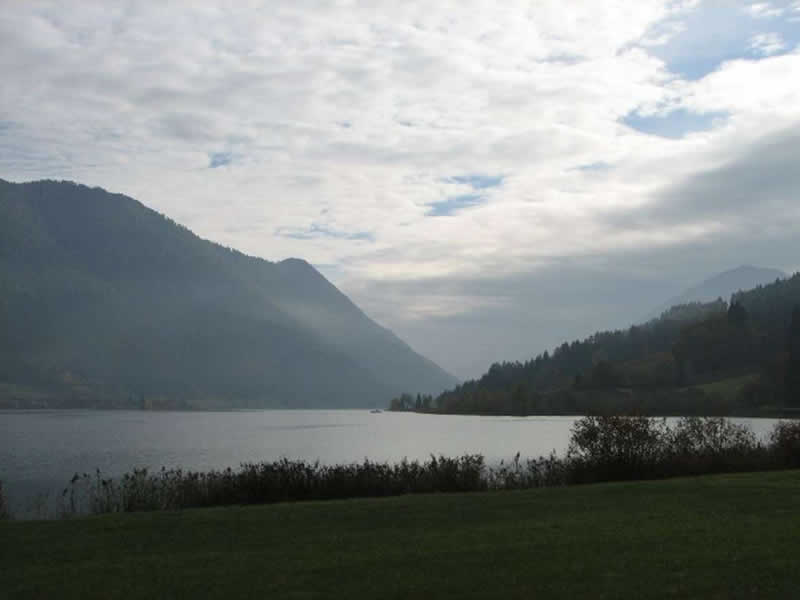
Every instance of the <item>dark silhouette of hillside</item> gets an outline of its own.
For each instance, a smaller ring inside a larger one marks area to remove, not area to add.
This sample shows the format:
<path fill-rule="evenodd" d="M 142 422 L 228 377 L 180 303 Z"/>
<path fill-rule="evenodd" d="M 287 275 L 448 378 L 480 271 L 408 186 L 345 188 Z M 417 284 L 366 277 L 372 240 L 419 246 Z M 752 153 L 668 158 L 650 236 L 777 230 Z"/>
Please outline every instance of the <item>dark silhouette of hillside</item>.
<path fill-rule="evenodd" d="M 388 398 L 411 385 L 432 394 L 454 384 L 455 379 L 371 320 L 308 263 L 295 258 L 273 263 L 209 242 L 129 197 L 68 182 L 43 181 L 19 184 L 0 181 L 0 367 L 1 403 L 14 406 L 351 407 L 383 405 Z"/>
<path fill-rule="evenodd" d="M 393 409 L 453 413 L 506 414 L 587 414 L 598 413 L 693 414 L 736 414 L 789 413 L 800 408 L 800 273 L 792 277 L 731 295 L 730 303 L 720 299 L 707 303 L 695 302 L 675 306 L 649 322 L 623 330 L 599 332 L 583 340 L 566 343 L 529 361 L 496 363 L 481 378 L 463 383 L 437 397 L 403 395 L 392 400 Z"/>

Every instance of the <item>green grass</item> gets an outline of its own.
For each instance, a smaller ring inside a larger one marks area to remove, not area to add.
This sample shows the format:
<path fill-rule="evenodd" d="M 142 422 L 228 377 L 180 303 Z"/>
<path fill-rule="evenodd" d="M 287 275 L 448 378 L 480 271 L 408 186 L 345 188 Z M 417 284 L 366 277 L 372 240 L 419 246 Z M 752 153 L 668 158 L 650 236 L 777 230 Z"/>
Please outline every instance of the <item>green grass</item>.
<path fill-rule="evenodd" d="M 747 598 L 792 598 L 800 587 L 797 557 L 800 552 L 800 471 L 779 472 L 479 494 L 432 495 L 114 515 L 62 521 L 0 523 L 0 596 L 11 598 L 422 598 Z"/>
<path fill-rule="evenodd" d="M 740 376 L 721 380 L 706 384 L 695 386 L 707 394 L 716 394 L 728 401 L 734 401 L 740 392 L 746 385 L 755 381 L 758 379 L 758 374 L 751 374 Z"/>

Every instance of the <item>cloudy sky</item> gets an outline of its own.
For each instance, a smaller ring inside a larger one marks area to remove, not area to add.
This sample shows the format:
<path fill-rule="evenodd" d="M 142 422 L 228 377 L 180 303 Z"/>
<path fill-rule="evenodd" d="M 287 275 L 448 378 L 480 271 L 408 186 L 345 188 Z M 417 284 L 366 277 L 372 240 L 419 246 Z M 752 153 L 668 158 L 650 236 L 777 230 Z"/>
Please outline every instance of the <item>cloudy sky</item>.
<path fill-rule="evenodd" d="M 494 360 L 528 358 L 562 340 L 634 321 L 686 287 L 719 271 L 747 263 L 795 271 L 800 258 L 800 2 L 669 1 L 379 2 L 89 2 L 72 3 L 0 0 L 0 178 L 17 181 L 45 178 L 69 179 L 129 194 L 210 239 L 271 260 L 297 255 L 315 265 L 370 315 L 459 377 L 477 376 Z"/>

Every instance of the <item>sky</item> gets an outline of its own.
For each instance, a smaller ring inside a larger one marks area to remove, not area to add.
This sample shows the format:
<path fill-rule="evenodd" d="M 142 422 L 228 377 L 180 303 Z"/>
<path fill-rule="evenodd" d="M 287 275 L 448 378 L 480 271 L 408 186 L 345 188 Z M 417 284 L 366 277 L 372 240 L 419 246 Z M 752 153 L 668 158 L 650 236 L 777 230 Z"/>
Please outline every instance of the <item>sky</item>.
<path fill-rule="evenodd" d="M 211 240 L 269 260 L 306 258 L 372 317 L 459 378 L 479 376 L 493 361 L 526 359 L 554 345 L 607 328 L 629 325 L 689 286 L 713 274 L 745 263 L 796 271 L 800 264 L 800 1 L 750 2 L 680 0 L 487 2 L 273 1 L 144 3 L 83 0 L 77 3 L 0 0 L 0 178 L 9 180 L 68 179 L 130 195 Z"/>

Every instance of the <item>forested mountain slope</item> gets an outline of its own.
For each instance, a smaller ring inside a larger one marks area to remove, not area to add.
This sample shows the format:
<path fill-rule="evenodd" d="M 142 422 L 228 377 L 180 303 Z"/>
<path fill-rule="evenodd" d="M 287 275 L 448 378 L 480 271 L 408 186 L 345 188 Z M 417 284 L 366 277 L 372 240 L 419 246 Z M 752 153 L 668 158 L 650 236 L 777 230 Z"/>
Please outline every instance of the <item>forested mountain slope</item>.
<path fill-rule="evenodd" d="M 245 255 L 205 240 L 129 197 L 68 182 L 45 181 L 17 184 L 0 181 L 0 402 L 13 405 L 100 406 L 138 405 L 199 406 L 353 407 L 383 405 L 391 395 L 409 387 L 434 393 L 454 384 L 454 378 L 415 352 L 392 333 L 373 322 L 309 264 L 296 258 L 274 263 Z"/>
<path fill-rule="evenodd" d="M 711 302 L 719 298 L 728 299 L 731 295 L 741 291 L 753 289 L 760 285 L 765 285 L 788 277 L 785 273 L 776 269 L 745 265 L 717 274 L 686 290 L 666 303 L 650 315 L 646 320 L 657 317 L 663 312 L 673 306 L 681 305 L 698 302 L 702 303 Z"/>
<path fill-rule="evenodd" d="M 505 414 L 561 414 L 603 412 L 644 412 L 654 414 L 757 414 L 768 411 L 786 412 L 800 408 L 800 273 L 792 277 L 732 295 L 729 303 L 721 299 L 707 303 L 696 302 L 675 306 L 649 322 L 624 330 L 599 332 L 583 340 L 566 343 L 527 362 L 495 363 L 483 377 L 463 383 L 436 397 L 406 395 L 392 400 L 392 407 L 399 410 L 423 410 L 460 413 Z"/>

